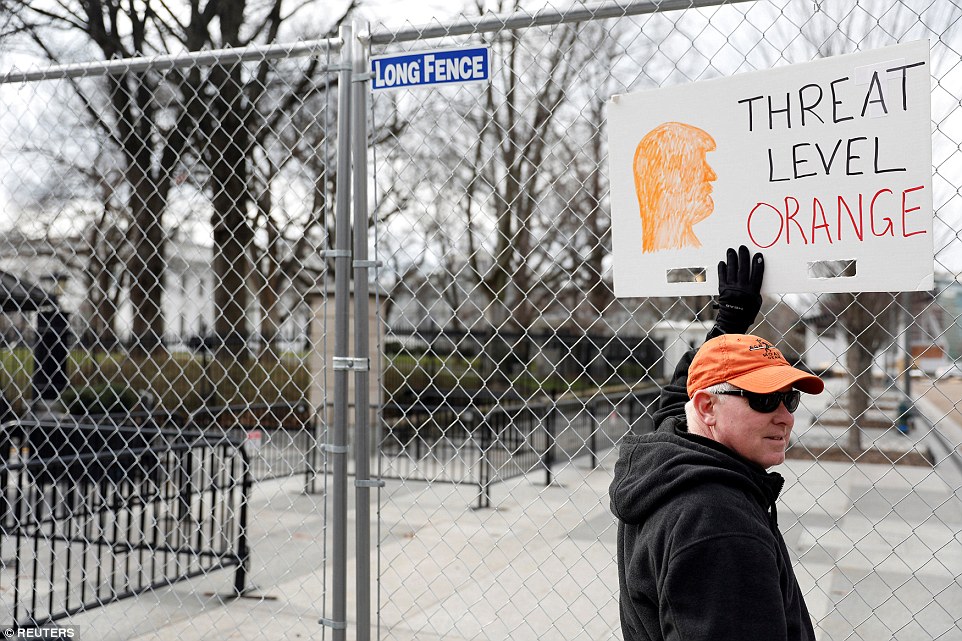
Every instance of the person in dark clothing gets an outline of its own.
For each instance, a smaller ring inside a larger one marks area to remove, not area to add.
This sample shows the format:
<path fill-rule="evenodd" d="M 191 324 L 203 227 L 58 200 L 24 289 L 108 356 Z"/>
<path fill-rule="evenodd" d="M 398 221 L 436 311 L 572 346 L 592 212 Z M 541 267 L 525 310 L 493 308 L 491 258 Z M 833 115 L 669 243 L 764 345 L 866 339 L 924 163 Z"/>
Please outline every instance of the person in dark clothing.
<path fill-rule="evenodd" d="M 625 437 L 610 489 L 611 508 L 618 520 L 618 558 L 621 622 L 624 640 L 743 641 L 815 640 L 813 625 L 777 522 L 776 502 L 785 480 L 767 469 L 783 462 L 801 392 L 817 394 L 825 387 L 818 377 L 790 366 L 778 349 L 760 337 L 745 334 L 761 307 L 760 290 L 765 263 L 759 253 L 750 260 L 747 247 L 728 250 L 727 261 L 720 263 L 717 321 L 704 345 L 687 353 L 678 364 L 671 380 L 661 393 L 652 434 Z"/>

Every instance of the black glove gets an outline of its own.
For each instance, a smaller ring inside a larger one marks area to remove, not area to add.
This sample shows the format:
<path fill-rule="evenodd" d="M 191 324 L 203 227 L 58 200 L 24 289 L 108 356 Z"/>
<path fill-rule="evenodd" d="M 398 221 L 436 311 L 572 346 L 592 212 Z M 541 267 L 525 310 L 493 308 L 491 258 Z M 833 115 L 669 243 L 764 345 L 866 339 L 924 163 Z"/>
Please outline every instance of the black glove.
<path fill-rule="evenodd" d="M 730 247 L 727 251 L 727 260 L 718 263 L 719 296 L 714 306 L 717 310 L 715 325 L 709 333 L 708 338 L 724 334 L 745 333 L 754 323 L 763 301 L 760 292 L 764 271 L 764 261 L 761 253 L 757 253 L 749 261 L 749 249 L 743 245 L 736 251 Z"/>

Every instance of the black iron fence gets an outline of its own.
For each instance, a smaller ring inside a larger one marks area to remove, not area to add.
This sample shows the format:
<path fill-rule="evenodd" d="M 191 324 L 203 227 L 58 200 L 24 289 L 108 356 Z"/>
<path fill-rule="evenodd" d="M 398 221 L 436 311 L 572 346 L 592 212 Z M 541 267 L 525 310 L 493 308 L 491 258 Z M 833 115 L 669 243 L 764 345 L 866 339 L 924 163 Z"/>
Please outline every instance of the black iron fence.
<path fill-rule="evenodd" d="M 383 458 L 381 477 L 476 485 L 478 489 L 478 507 L 490 507 L 490 492 L 492 484 L 518 476 L 545 473 L 545 484 L 551 484 L 554 466 L 588 455 L 592 466 L 596 465 L 598 455 L 616 444 L 629 432 L 645 432 L 651 429 L 650 411 L 657 400 L 659 388 L 652 386 L 636 390 L 594 395 L 588 398 L 568 397 L 521 404 L 508 403 L 484 407 L 472 404 L 416 405 L 387 404 L 384 408 L 384 434 L 380 445 Z"/>
<path fill-rule="evenodd" d="M 311 492 L 318 473 L 323 467 L 323 437 L 321 423 L 315 414 L 315 410 L 308 402 L 286 403 L 251 403 L 204 407 L 193 413 L 185 421 L 187 426 L 207 432 L 220 432 L 242 443 L 248 455 L 253 478 L 258 481 L 301 475 L 305 476 L 305 487 Z"/>
<path fill-rule="evenodd" d="M 136 427 L 68 420 L 7 423 L 0 428 L 0 489 L 0 581 L 6 589 L 0 595 L 0 614 L 12 628 L 32 628 L 215 570 L 234 567 L 233 595 L 244 592 L 249 559 L 247 513 L 251 482 L 250 466 L 240 443 L 227 437 L 211 438 L 198 432 L 170 431 L 146 425 Z"/>
<path fill-rule="evenodd" d="M 252 477 L 256 481 L 304 475 L 307 491 L 313 491 L 318 471 L 323 469 L 323 460 L 321 424 L 312 406 L 305 402 L 283 403 L 249 403 L 203 407 L 190 414 L 161 410 L 121 412 L 89 417 L 98 422 L 105 418 L 115 424 L 140 425 L 153 425 L 176 430 L 198 431 L 213 437 L 226 437 L 242 445 L 247 454 Z"/>

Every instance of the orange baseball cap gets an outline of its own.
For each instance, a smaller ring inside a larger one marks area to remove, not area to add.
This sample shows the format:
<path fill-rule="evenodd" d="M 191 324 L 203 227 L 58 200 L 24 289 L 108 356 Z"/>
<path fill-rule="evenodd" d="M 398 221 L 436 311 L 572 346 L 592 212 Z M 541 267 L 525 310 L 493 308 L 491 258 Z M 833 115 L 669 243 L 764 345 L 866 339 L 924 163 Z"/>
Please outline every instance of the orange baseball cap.
<path fill-rule="evenodd" d="M 744 334 L 725 334 L 706 341 L 696 354 L 689 367 L 687 388 L 690 398 L 695 392 L 723 382 L 727 382 L 741 389 L 757 393 L 767 393 L 776 391 L 788 385 L 807 393 L 818 394 L 824 390 L 824 382 L 817 376 L 791 366 L 779 350 L 767 341 L 757 336 Z"/>

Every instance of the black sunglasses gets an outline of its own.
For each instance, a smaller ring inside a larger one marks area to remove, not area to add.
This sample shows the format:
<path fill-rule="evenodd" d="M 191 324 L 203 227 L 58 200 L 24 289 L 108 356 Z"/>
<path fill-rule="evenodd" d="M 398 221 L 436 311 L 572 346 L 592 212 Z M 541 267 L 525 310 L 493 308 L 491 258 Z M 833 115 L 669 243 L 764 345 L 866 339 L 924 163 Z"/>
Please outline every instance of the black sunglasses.
<path fill-rule="evenodd" d="M 790 413 L 794 413 L 799 406 L 801 395 L 798 390 L 791 390 L 787 392 L 757 393 L 744 390 L 734 390 L 715 392 L 719 395 L 733 395 L 745 397 L 748 401 L 749 407 L 755 411 L 762 413 L 773 413 L 778 407 L 779 403 L 783 402 L 786 408 Z"/>

